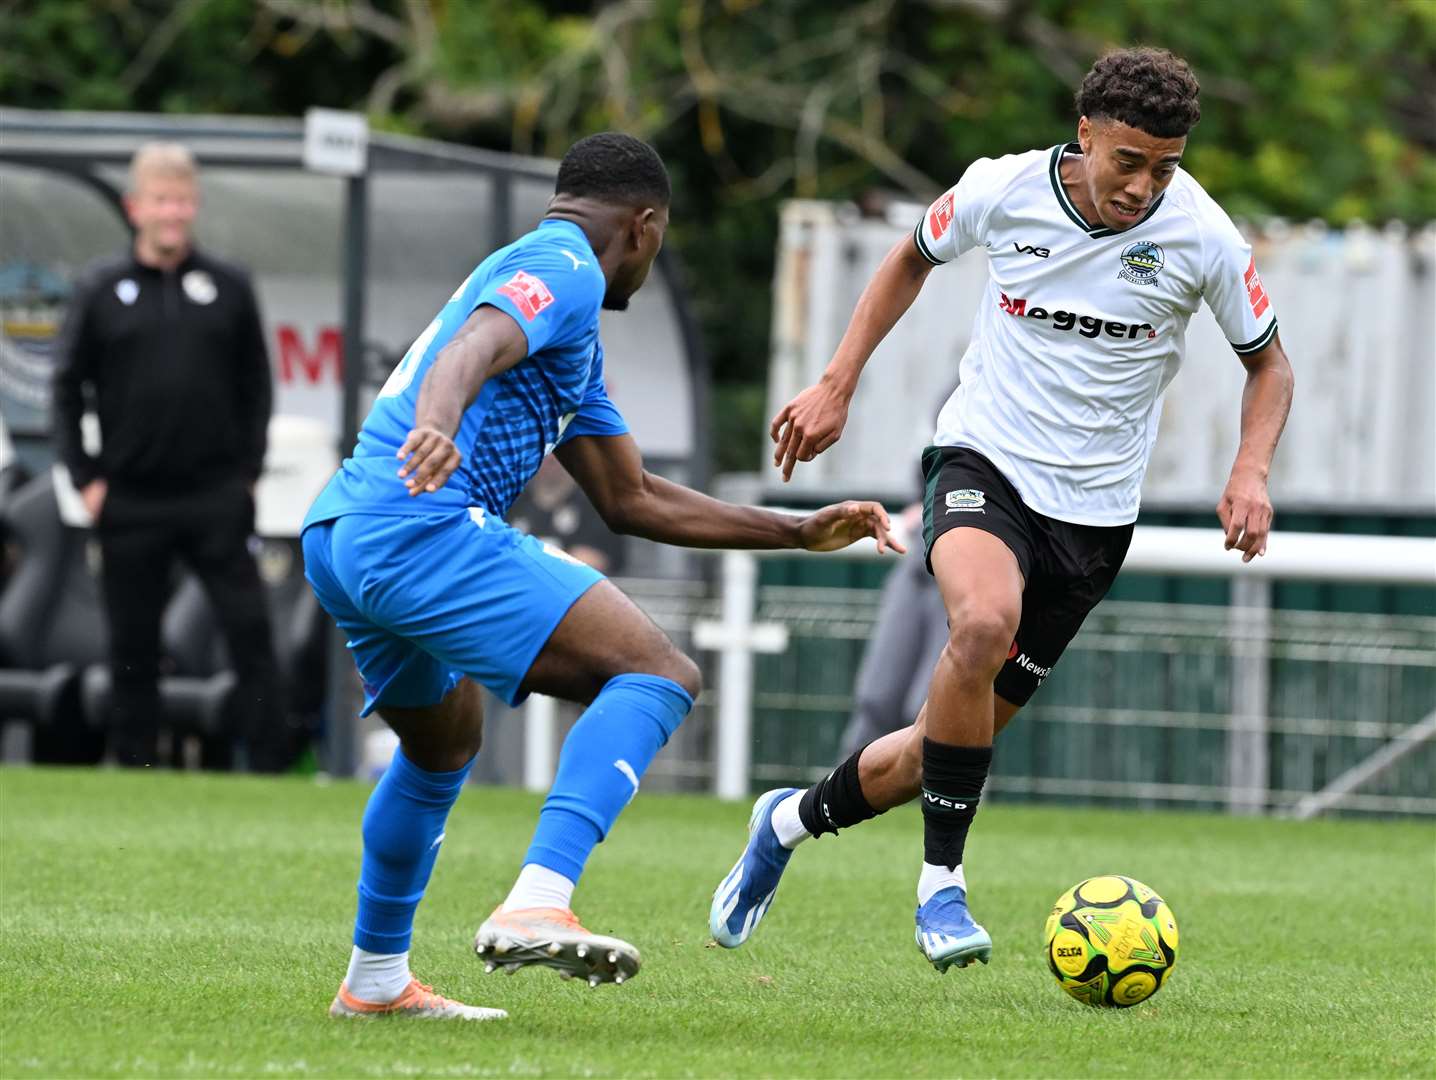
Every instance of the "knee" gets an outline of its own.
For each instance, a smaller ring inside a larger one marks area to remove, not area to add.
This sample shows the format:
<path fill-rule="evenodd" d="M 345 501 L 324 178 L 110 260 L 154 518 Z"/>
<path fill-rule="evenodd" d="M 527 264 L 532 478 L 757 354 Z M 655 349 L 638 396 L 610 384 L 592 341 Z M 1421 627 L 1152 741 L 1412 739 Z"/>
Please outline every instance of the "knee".
<path fill-rule="evenodd" d="M 674 648 L 664 670 L 660 674 L 678 684 L 696 701 L 702 689 L 702 675 L 696 663 L 690 657 Z"/>
<path fill-rule="evenodd" d="M 951 623 L 948 640 L 944 648 L 944 658 L 960 675 L 991 682 L 1008 656 L 1020 619 L 1020 609 L 1010 610 L 1002 605 L 959 612 Z"/>
<path fill-rule="evenodd" d="M 669 680 L 681 687 L 690 697 L 696 700 L 702 688 L 702 676 L 695 662 L 664 637 L 631 651 L 609 676 L 626 673 L 645 674 Z"/>
<path fill-rule="evenodd" d="M 446 771 L 452 771 L 463 767 L 480 752 L 483 742 L 483 717 L 481 709 L 477 706 L 465 712 L 460 723 L 455 727 L 448 751 L 450 766 Z"/>

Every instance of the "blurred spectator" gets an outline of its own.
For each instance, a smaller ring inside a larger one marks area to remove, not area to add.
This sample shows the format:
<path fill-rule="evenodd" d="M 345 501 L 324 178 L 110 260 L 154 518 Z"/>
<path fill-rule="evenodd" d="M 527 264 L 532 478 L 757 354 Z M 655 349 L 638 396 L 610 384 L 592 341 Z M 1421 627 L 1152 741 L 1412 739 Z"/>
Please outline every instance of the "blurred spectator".
<path fill-rule="evenodd" d="M 199 204 L 197 169 L 189 150 L 177 144 L 153 143 L 141 147 L 132 160 L 125 206 L 135 234 L 132 249 L 88 266 L 78 282 L 56 345 L 55 428 L 59 454 L 79 490 L 99 536 L 111 653 L 111 753 L 122 766 L 154 764 L 161 709 L 158 687 L 161 616 L 171 592 L 173 563 L 177 557 L 200 578 L 221 625 L 239 683 L 235 719 L 252 767 L 267 772 L 287 765 L 286 730 L 263 586 L 250 548 L 254 525 L 253 489 L 262 469 L 272 392 L 270 370 L 255 296 L 246 272 L 195 249 L 192 232 Z M 88 396 L 99 419 L 103 445 L 97 458 L 85 452 L 80 427 Z"/>
<path fill-rule="evenodd" d="M 614 535 L 599 517 L 571 476 L 554 457 L 548 456 L 511 509 L 506 520 L 515 528 L 559 548 L 573 557 L 607 575 L 620 574 L 623 563 L 622 539 Z"/>

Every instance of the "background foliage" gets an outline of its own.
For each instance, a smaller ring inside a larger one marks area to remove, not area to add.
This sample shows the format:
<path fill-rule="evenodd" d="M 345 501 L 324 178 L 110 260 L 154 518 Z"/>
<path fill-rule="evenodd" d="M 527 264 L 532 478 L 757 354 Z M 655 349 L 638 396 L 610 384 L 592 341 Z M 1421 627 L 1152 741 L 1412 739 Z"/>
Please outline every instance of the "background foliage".
<path fill-rule="evenodd" d="M 597 129 L 622 128 L 653 141 L 670 165 L 677 191 L 672 242 L 686 265 L 718 385 L 718 414 L 757 436 L 768 350 L 769 297 L 779 202 L 788 197 L 857 198 L 881 188 L 924 199 L 951 183 L 972 159 L 1053 144 L 1073 131 L 1072 92 L 1094 58 L 1109 47 L 1142 42 L 1164 45 L 1189 58 L 1202 82 L 1204 119 L 1194 134 L 1185 164 L 1236 216 L 1421 221 L 1436 218 L 1436 0 L 1206 0 L 1199 4 L 1163 0 L 652 0 L 0 0 L 0 102 L 24 107 L 297 115 L 310 105 L 362 109 L 376 125 L 494 148 L 558 156 L 574 138 Z M 719 440 L 738 455 L 718 466 L 748 467 L 752 438 Z"/>

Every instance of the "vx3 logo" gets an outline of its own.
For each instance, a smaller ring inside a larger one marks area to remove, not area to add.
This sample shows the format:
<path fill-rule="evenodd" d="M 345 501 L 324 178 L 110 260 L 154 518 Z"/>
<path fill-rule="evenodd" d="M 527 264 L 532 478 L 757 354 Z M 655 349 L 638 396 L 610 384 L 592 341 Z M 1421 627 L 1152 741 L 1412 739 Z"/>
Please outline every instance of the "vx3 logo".
<path fill-rule="evenodd" d="M 1049 257 L 1050 253 L 1050 249 L 1045 247 L 1040 247 L 1028 245 L 1020 245 L 1014 242 L 1012 247 L 1020 254 L 1028 254 L 1045 259 Z"/>

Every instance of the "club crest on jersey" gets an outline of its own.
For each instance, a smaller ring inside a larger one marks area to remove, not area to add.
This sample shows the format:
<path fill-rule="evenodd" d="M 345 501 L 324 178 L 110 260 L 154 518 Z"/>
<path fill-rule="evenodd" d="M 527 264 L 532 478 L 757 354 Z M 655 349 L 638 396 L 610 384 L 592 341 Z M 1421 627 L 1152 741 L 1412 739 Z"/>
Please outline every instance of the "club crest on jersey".
<path fill-rule="evenodd" d="M 1160 246 L 1149 241 L 1137 241 L 1124 248 L 1119 256 L 1124 268 L 1119 273 L 1120 279 L 1139 284 L 1153 284 L 1164 265 L 1164 253 Z"/>
<path fill-rule="evenodd" d="M 944 502 L 947 508 L 947 513 L 962 512 L 978 512 L 985 513 L 985 495 L 983 491 L 975 489 L 956 489 L 946 493 Z"/>
<path fill-rule="evenodd" d="M 217 286 L 212 276 L 203 270 L 192 270 L 184 275 L 181 280 L 181 286 L 186 296 L 193 302 L 200 305 L 207 305 L 213 302 L 217 297 Z"/>
<path fill-rule="evenodd" d="M 518 270 L 508 282 L 498 288 L 497 292 L 509 298 L 528 321 L 532 321 L 539 313 L 554 302 L 554 296 L 541 279 L 522 270 Z"/>

